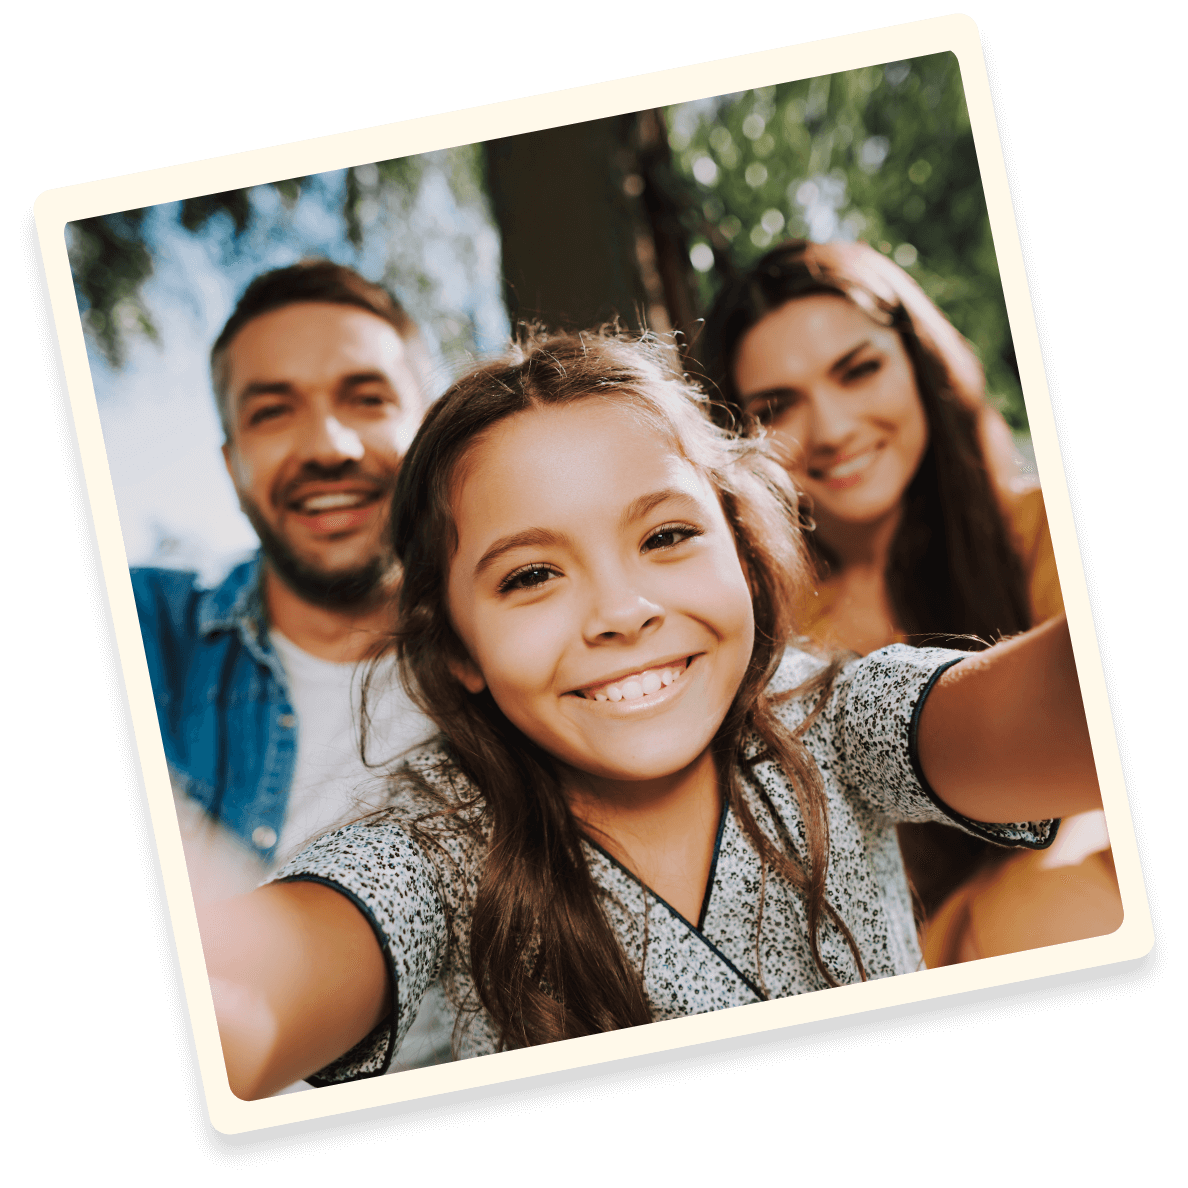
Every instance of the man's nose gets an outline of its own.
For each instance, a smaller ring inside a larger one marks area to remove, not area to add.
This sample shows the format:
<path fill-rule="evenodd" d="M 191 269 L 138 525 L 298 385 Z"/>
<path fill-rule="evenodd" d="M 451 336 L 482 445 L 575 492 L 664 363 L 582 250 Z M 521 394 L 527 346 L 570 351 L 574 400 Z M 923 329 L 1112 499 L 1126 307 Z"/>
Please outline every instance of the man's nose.
<path fill-rule="evenodd" d="M 361 439 L 355 430 L 342 424 L 333 414 L 314 418 L 306 445 L 309 459 L 325 465 L 335 465 L 347 460 L 359 461 L 363 458 L 365 450 Z"/>

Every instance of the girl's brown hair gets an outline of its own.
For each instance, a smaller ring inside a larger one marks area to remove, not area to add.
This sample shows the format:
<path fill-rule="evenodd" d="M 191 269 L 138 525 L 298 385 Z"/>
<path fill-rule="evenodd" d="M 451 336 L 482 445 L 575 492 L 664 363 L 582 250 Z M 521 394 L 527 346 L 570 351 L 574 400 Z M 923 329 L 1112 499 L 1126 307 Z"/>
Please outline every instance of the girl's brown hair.
<path fill-rule="evenodd" d="M 495 1025 L 500 1047 L 518 1047 L 650 1022 L 641 971 L 630 964 L 608 921 L 582 851 L 583 831 L 568 802 L 564 767 L 511 724 L 487 691 L 471 695 L 450 673 L 450 662 L 467 658 L 447 610 L 447 581 L 458 538 L 451 507 L 457 468 L 491 427 L 514 415 L 589 399 L 615 401 L 657 427 L 716 487 L 755 601 L 755 644 L 743 681 L 712 743 L 724 797 L 768 871 L 784 876 L 805 898 L 813 959 L 828 985 L 840 979 L 821 958 L 819 936 L 826 919 L 845 937 L 860 975 L 866 977 L 854 939 L 825 896 L 829 833 L 824 784 L 800 737 L 812 718 L 793 733 L 778 720 L 767 686 L 780 663 L 800 582 L 807 578 L 795 493 L 786 474 L 758 437 L 725 432 L 707 418 L 703 393 L 670 368 L 670 353 L 654 341 L 628 341 L 609 333 L 530 338 L 501 359 L 477 368 L 458 381 L 431 409 L 400 470 L 391 523 L 395 550 L 404 567 L 394 647 L 403 681 L 415 701 L 445 735 L 452 759 L 478 791 L 470 801 L 443 805 L 432 816 L 473 830 L 486 849 L 471 910 L 470 963 L 481 1002 Z M 741 789 L 751 767 L 765 757 L 780 763 L 795 790 L 806 829 L 806 853 L 800 855 L 762 829 Z M 754 733 L 763 743 L 760 756 L 744 761 L 743 740 Z M 833 671 L 827 668 L 808 692 L 827 690 Z"/>
<path fill-rule="evenodd" d="M 896 329 L 911 362 L 929 430 L 929 446 L 904 495 L 904 514 L 892 547 L 886 580 L 897 620 L 908 635 L 951 635 L 951 647 L 969 648 L 973 636 L 985 641 L 1029 629 L 1031 617 L 1025 574 L 1012 542 L 983 448 L 979 425 L 987 409 L 982 369 L 971 348 L 905 271 L 865 243 L 817 244 L 794 239 L 770 251 L 750 269 L 727 283 L 714 303 L 701 340 L 702 362 L 728 416 L 748 420 L 733 375 L 740 343 L 747 332 L 768 314 L 801 297 L 824 294 L 844 297 L 877 322 Z M 808 541 L 825 572 L 837 561 L 812 533 Z"/>

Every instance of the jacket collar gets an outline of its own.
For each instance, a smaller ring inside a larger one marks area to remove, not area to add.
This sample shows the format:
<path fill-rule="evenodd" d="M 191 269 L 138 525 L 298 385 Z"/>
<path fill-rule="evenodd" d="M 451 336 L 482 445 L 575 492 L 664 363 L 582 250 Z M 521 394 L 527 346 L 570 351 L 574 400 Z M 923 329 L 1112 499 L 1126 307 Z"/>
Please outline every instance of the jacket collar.
<path fill-rule="evenodd" d="M 262 556 L 258 551 L 251 559 L 233 568 L 220 585 L 202 594 L 197 607 L 197 625 L 202 636 L 209 636 L 219 632 L 241 630 L 254 640 L 262 635 L 267 625 L 260 585 Z"/>
<path fill-rule="evenodd" d="M 204 637 L 208 638 L 220 632 L 236 632 L 248 652 L 256 661 L 270 670 L 282 687 L 287 687 L 287 678 L 283 667 L 269 640 L 267 617 L 261 591 L 261 576 L 262 554 L 258 551 L 251 559 L 234 568 L 221 584 L 203 595 L 198 603 L 197 616 L 198 629 Z"/>

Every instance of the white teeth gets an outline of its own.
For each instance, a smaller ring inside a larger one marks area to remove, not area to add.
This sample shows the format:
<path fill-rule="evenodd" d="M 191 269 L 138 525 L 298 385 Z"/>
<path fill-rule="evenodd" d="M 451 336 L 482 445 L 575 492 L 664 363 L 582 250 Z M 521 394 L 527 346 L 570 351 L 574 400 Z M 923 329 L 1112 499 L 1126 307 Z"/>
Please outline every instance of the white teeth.
<path fill-rule="evenodd" d="M 585 693 L 588 698 L 600 701 L 617 702 L 623 700 L 633 701 L 645 696 L 653 694 L 670 685 L 686 670 L 684 664 L 674 667 L 646 670 L 592 692 Z"/>
<path fill-rule="evenodd" d="M 311 496 L 302 501 L 302 506 L 305 511 L 323 511 L 358 505 L 364 501 L 364 494 L 357 492 L 339 492 Z"/>
<path fill-rule="evenodd" d="M 872 448 L 857 456 L 824 471 L 823 477 L 828 480 L 848 477 L 862 470 L 873 458 L 876 450 Z"/>

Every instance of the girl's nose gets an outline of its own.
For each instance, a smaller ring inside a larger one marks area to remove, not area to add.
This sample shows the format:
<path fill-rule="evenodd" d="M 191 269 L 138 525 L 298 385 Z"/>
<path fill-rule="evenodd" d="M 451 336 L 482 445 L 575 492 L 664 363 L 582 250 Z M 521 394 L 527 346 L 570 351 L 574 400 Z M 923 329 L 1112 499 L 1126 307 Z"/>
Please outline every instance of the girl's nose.
<path fill-rule="evenodd" d="M 637 639 L 653 630 L 663 622 L 664 609 L 640 590 L 633 589 L 626 580 L 610 580 L 600 583 L 590 607 L 583 633 L 588 643 L 603 643 L 617 641 L 628 642 Z"/>

